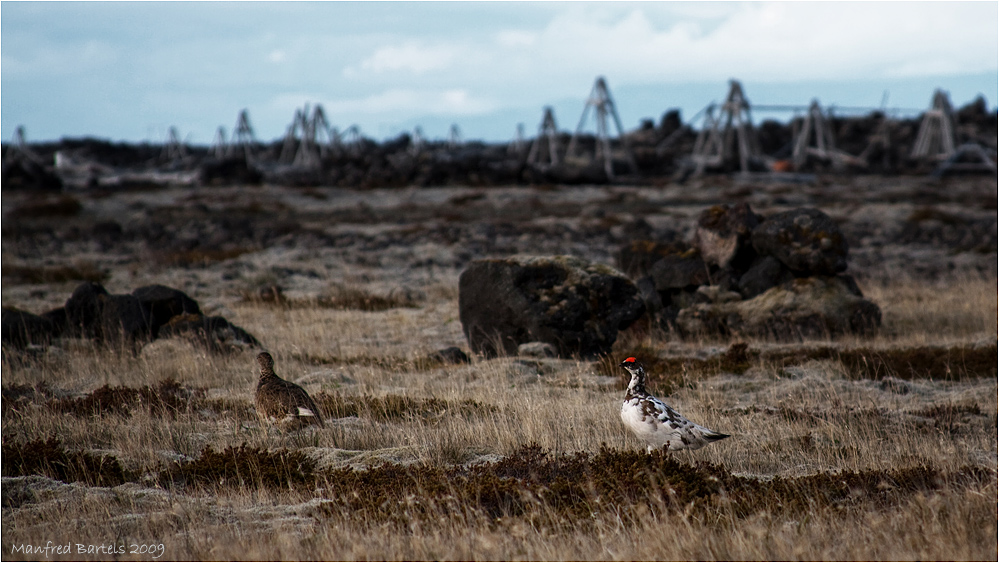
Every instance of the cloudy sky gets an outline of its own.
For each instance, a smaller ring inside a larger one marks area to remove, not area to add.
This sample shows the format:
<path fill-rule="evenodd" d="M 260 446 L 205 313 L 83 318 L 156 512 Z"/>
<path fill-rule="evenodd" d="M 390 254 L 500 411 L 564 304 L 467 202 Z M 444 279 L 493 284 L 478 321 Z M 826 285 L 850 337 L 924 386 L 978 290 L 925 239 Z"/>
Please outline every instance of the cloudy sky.
<path fill-rule="evenodd" d="M 420 126 L 428 138 L 445 138 L 451 124 L 457 124 L 465 138 L 504 141 L 512 138 L 519 122 L 530 136 L 536 133 L 545 104 L 553 106 L 560 129 L 575 129 L 596 76 L 605 76 L 626 130 L 637 127 L 643 117 L 658 120 L 668 108 L 680 108 L 686 121 L 710 102 L 724 99 L 729 78 L 739 78 L 751 103 L 805 105 L 814 97 L 825 105 L 864 108 L 881 106 L 919 111 L 929 104 L 934 88 L 944 88 L 959 107 L 981 94 L 994 109 L 999 90 L 999 3 L 993 2 L 545 2 L 4 2 L 0 3 L 0 135 L 8 142 L 18 125 L 25 125 L 29 142 L 87 135 L 119 141 L 163 142 L 171 125 L 190 143 L 210 145 L 219 125 L 231 130 L 240 109 L 247 108 L 258 140 L 281 138 L 297 108 L 321 103 L 331 124 L 341 129 L 357 124 L 365 135 L 381 141 Z"/>

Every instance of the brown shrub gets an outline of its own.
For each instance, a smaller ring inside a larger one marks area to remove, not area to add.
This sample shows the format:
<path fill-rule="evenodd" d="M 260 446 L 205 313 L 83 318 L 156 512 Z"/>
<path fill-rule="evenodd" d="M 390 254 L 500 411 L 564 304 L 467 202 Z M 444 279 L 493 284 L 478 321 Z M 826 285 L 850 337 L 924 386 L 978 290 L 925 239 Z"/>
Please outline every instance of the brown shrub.
<path fill-rule="evenodd" d="M 105 385 L 81 397 L 55 399 L 49 400 L 48 407 L 54 411 L 72 414 L 80 417 L 109 415 L 111 414 L 126 415 L 136 408 L 144 407 L 153 415 L 167 415 L 174 417 L 180 412 L 186 411 L 206 393 L 203 389 L 193 389 L 183 386 L 173 379 L 167 379 L 158 383 L 155 387 L 145 386 L 138 388 Z"/>
<path fill-rule="evenodd" d="M 99 283 L 106 281 L 110 275 L 107 271 L 99 269 L 93 262 L 81 261 L 75 265 L 69 266 L 32 266 L 4 265 L 0 268 L 3 278 L 14 284 L 29 284 L 60 283 L 70 281 L 88 281 Z"/>
<path fill-rule="evenodd" d="M 53 199 L 48 199 L 28 201 L 12 210 L 9 215 L 13 218 L 36 218 L 59 217 L 71 217 L 79 214 L 82 210 L 82 204 L 76 199 L 71 196 L 66 195 Z"/>
<path fill-rule="evenodd" d="M 226 487 L 262 487 L 284 489 L 294 486 L 309 485 L 315 483 L 314 464 L 301 452 L 282 449 L 273 452 L 249 446 L 245 443 L 238 447 L 228 447 L 219 453 L 210 446 L 206 447 L 196 460 L 173 465 L 160 473 L 159 480 L 162 485 L 187 485 L 199 487 L 213 486 Z"/>
<path fill-rule="evenodd" d="M 5 440 L 2 447 L 3 460 L 2 471 L 3 476 L 8 477 L 41 474 L 67 483 L 81 481 L 93 486 L 116 486 L 136 478 L 135 474 L 126 472 L 119 461 L 112 456 L 98 456 L 84 452 L 70 452 L 64 449 L 57 438 L 51 437 L 46 440 L 37 439 L 22 443 Z"/>
<path fill-rule="evenodd" d="M 995 377 L 997 372 L 997 346 L 993 345 L 983 347 L 968 345 L 945 347 L 927 346 L 877 350 L 866 348 L 839 350 L 830 347 L 808 348 L 789 352 L 785 351 L 768 352 L 762 355 L 764 360 L 774 362 L 780 366 L 796 365 L 811 360 L 831 359 L 841 361 L 850 376 L 857 379 L 882 379 L 886 377 L 905 379 L 927 378 L 949 380 Z"/>

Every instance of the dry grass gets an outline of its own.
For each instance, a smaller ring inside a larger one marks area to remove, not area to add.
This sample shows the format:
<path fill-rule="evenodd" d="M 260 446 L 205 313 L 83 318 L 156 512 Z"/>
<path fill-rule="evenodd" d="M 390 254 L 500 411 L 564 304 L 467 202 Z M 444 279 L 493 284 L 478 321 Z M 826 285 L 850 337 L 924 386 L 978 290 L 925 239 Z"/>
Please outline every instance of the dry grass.
<path fill-rule="evenodd" d="M 416 306 L 363 311 L 356 308 L 286 307 L 255 301 L 235 302 L 229 319 L 258 336 L 275 357 L 277 374 L 305 386 L 331 417 L 327 427 L 286 434 L 261 426 L 251 406 L 256 374 L 252 351 L 217 357 L 181 340 L 158 341 L 134 357 L 68 341 L 32 360 L 4 356 L 3 374 L 3 557 L 41 559 L 10 552 L 11 545 L 57 543 L 164 544 L 166 559 L 508 560 L 601 559 L 937 559 L 994 560 L 997 556 L 996 280 L 961 280 L 945 286 L 906 281 L 864 289 L 884 310 L 885 331 L 876 337 L 786 344 L 750 340 L 738 345 L 717 339 L 677 343 L 658 333 L 631 332 L 621 338 L 612 357 L 595 363 L 568 359 L 474 358 L 471 364 L 426 366 L 419 359 L 444 346 L 464 346 L 453 287 L 443 285 Z M 624 355 L 640 354 L 651 368 L 652 383 L 681 413 L 734 436 L 697 452 L 649 456 L 617 419 L 624 381 L 615 364 Z M 109 556 L 74 554 L 74 559 L 105 559 Z"/>

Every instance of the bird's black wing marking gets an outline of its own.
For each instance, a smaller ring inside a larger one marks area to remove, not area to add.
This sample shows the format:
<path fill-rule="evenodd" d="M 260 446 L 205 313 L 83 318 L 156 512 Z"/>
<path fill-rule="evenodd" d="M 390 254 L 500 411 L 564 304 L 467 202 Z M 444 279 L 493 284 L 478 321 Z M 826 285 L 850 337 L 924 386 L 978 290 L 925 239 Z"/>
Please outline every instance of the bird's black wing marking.
<path fill-rule="evenodd" d="M 670 429 L 675 430 L 689 425 L 690 423 L 683 417 L 669 406 L 662 401 L 654 397 L 649 397 L 650 408 L 655 410 L 653 415 L 661 422 L 668 426 Z"/>

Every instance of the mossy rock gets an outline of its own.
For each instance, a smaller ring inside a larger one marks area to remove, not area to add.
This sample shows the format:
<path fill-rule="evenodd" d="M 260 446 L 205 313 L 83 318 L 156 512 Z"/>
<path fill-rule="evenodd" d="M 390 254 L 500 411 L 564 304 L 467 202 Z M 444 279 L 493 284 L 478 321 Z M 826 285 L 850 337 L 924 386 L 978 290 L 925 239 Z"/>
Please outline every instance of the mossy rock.
<path fill-rule="evenodd" d="M 552 345 L 560 356 L 595 357 L 608 352 L 616 339 L 618 331 L 629 326 L 645 312 L 645 306 L 634 283 L 623 274 L 612 267 L 571 256 L 517 257 L 473 261 L 459 278 L 459 312 L 464 332 L 473 351 L 489 355 L 516 354 L 519 345 L 527 342 L 540 341 Z"/>

